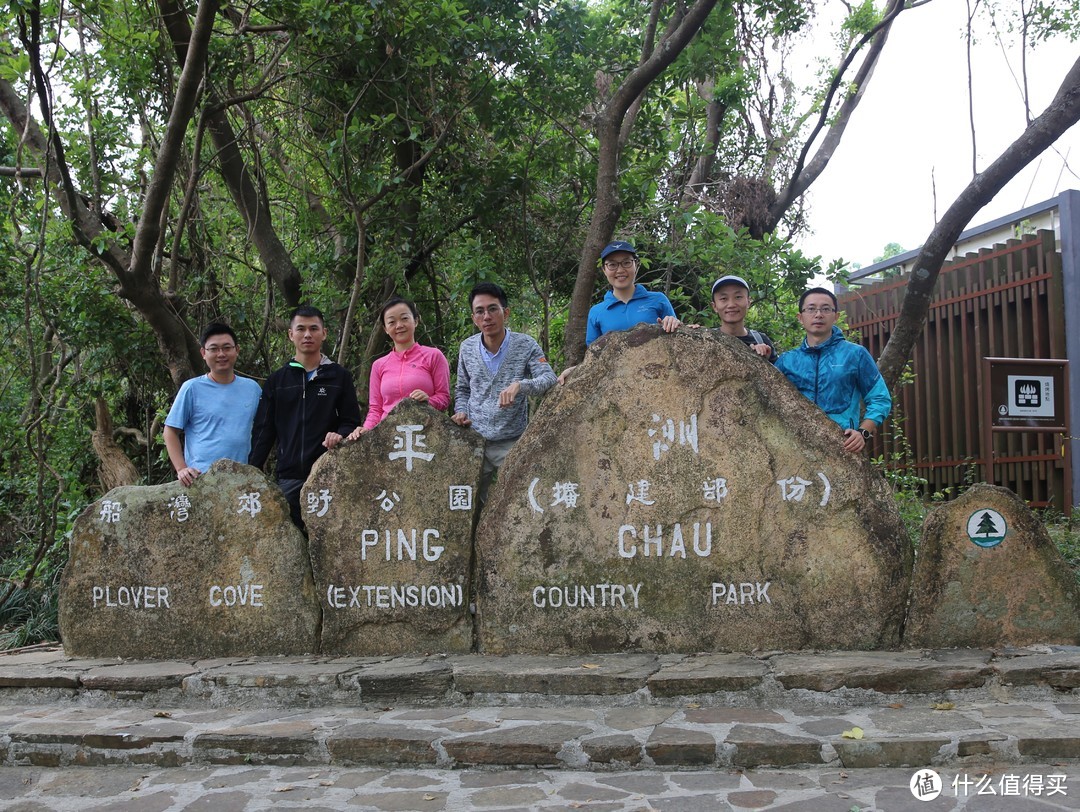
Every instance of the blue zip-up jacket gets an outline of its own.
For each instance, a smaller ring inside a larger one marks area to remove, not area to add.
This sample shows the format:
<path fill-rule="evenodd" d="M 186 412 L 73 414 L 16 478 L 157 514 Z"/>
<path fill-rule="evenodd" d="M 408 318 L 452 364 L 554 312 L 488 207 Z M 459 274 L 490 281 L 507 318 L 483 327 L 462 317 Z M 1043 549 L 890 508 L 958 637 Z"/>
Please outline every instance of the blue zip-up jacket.
<path fill-rule="evenodd" d="M 306 370 L 299 363 L 291 362 L 270 375 L 263 389 L 253 426 L 249 464 L 262 468 L 276 442 L 277 446 L 276 479 L 306 479 L 314 463 L 326 450 L 322 444 L 326 434 L 332 430 L 345 437 L 360 424 L 360 411 L 351 374 L 343 367 L 333 362 L 324 355 L 312 378 L 306 381 Z"/>
<path fill-rule="evenodd" d="M 892 399 L 886 384 L 869 352 L 862 346 L 846 340 L 841 330 L 834 325 L 831 337 L 819 345 L 811 346 L 804 340 L 801 346 L 782 354 L 775 365 L 802 394 L 821 408 L 828 417 L 845 429 L 858 428 L 862 419 L 869 419 L 880 425 L 891 411 Z M 861 408 L 865 404 L 865 414 L 860 418 Z"/>

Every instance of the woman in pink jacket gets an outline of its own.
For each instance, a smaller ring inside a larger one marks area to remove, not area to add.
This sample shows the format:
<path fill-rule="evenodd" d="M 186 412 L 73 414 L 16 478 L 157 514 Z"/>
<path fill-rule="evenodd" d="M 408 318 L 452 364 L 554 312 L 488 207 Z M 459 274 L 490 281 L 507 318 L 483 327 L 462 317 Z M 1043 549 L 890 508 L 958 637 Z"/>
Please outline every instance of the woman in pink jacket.
<path fill-rule="evenodd" d="M 416 343 L 415 332 L 420 317 L 414 302 L 395 296 L 385 303 L 380 313 L 380 320 L 386 333 L 394 342 L 393 351 L 373 362 L 370 375 L 369 394 L 369 408 L 364 424 L 349 435 L 348 440 L 354 440 L 377 425 L 388 412 L 401 400 L 407 397 L 420 402 L 427 402 L 436 410 L 445 410 L 450 403 L 448 362 L 441 350 Z"/>

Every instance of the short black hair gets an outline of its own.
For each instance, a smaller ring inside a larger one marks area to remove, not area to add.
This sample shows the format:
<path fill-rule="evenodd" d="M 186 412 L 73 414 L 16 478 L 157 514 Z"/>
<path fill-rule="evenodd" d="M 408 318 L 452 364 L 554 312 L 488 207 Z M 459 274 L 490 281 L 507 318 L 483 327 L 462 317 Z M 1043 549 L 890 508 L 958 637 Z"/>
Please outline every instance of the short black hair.
<path fill-rule="evenodd" d="M 834 308 L 839 312 L 838 302 L 837 298 L 833 292 L 823 287 L 816 287 L 806 290 L 801 294 L 798 307 L 800 312 L 802 312 L 805 299 L 810 295 L 817 294 L 823 294 L 829 296 L 832 301 Z"/>
<path fill-rule="evenodd" d="M 236 335 L 232 328 L 221 322 L 211 322 L 205 326 L 200 335 L 199 341 L 200 347 L 205 347 L 206 343 L 210 337 L 224 334 L 230 336 L 234 343 L 238 345 L 239 343 Z"/>
<path fill-rule="evenodd" d="M 470 292 L 469 297 L 469 305 L 471 310 L 474 298 L 478 295 L 490 295 L 498 299 L 503 308 L 508 307 L 508 301 L 505 293 L 501 287 L 491 282 L 481 282 L 474 286 Z"/>
<path fill-rule="evenodd" d="M 419 315 L 418 310 L 414 302 L 399 296 L 393 296 L 384 303 L 379 313 L 379 323 L 383 325 L 385 317 L 385 313 L 392 307 L 403 304 L 407 306 L 415 319 L 419 321 Z"/>
<path fill-rule="evenodd" d="M 295 308 L 290 315 L 289 320 L 290 326 L 297 317 L 317 318 L 325 325 L 325 318 L 320 310 L 314 306 L 306 305 L 302 305 Z"/>

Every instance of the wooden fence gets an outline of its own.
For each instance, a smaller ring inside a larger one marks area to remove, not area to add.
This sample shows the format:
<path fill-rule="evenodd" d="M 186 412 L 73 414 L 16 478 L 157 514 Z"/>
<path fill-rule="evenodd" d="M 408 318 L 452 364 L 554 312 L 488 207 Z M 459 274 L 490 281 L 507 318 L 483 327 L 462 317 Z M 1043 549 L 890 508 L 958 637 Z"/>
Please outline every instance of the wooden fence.
<path fill-rule="evenodd" d="M 1066 353 L 1061 261 L 1052 231 L 1043 231 L 952 260 L 943 267 L 925 328 L 912 355 L 914 381 L 894 393 L 894 410 L 873 452 L 928 480 L 927 493 L 946 492 L 951 498 L 967 483 L 990 480 L 982 429 L 989 381 L 984 381 L 983 357 L 1065 359 Z M 1061 433 L 996 433 L 992 439 L 993 483 L 1008 487 L 1035 507 L 1052 506 L 1069 513 L 1072 503 L 1067 442 Z M 906 276 L 852 289 L 839 298 L 849 327 L 861 331 L 863 343 L 875 358 L 881 354 L 895 323 L 907 281 Z"/>

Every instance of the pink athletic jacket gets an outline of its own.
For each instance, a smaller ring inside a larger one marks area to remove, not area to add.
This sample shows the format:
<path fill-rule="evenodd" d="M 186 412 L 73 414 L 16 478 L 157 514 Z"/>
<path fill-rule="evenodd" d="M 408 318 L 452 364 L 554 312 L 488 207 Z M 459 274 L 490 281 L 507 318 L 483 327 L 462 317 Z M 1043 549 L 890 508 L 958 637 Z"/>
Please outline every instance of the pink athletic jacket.
<path fill-rule="evenodd" d="M 418 388 L 424 391 L 430 396 L 429 405 L 438 410 L 445 410 L 450 402 L 448 361 L 442 352 L 436 348 L 415 344 L 404 353 L 394 350 L 374 362 L 370 373 L 369 408 L 364 424 L 364 429 L 372 429 L 401 400 Z"/>

